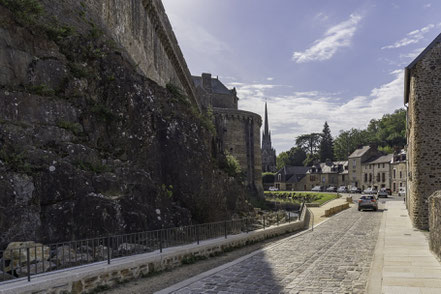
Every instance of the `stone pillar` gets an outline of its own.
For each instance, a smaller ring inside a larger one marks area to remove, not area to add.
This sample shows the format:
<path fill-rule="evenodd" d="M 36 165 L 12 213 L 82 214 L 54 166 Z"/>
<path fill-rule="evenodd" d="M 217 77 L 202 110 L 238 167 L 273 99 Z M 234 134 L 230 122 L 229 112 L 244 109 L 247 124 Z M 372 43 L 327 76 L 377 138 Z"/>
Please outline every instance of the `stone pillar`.
<path fill-rule="evenodd" d="M 430 249 L 436 254 L 438 258 L 441 258 L 441 190 L 440 190 L 433 193 L 429 198 L 429 228 L 430 232 L 429 243 Z"/>

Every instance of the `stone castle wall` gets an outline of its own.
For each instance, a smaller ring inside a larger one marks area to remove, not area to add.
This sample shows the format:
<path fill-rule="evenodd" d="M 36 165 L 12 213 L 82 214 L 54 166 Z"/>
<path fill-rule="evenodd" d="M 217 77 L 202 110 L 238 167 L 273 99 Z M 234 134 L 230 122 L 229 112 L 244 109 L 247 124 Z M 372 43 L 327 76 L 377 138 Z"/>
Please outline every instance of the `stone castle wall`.
<path fill-rule="evenodd" d="M 441 66 L 440 62 L 441 58 L 441 44 L 438 43 L 421 58 L 410 71 L 410 81 L 408 115 L 408 127 L 407 131 L 408 145 L 407 153 L 408 155 L 408 206 L 410 218 L 415 226 L 420 229 L 429 229 L 429 209 L 428 200 L 429 196 L 437 190 L 441 190 L 441 116 L 439 110 L 441 106 Z"/>
<path fill-rule="evenodd" d="M 188 97 L 197 105 L 196 92 L 188 67 L 179 46 L 164 8 L 162 4 L 161 0 L 133 0 L 129 1 L 111 0 L 84 0 L 85 5 L 98 16 L 116 41 L 120 45 L 124 48 L 144 75 L 153 80 L 162 86 L 171 83 L 183 89 Z"/>
<path fill-rule="evenodd" d="M 213 108 L 217 127 L 218 136 L 222 145 L 220 148 L 230 153 L 238 160 L 242 170 L 246 173 L 246 178 L 247 184 L 252 186 L 257 192 L 259 196 L 263 197 L 263 189 L 261 176 L 262 172 L 260 141 L 260 129 L 262 122 L 261 117 L 254 113 L 240 110 L 219 108 Z"/>

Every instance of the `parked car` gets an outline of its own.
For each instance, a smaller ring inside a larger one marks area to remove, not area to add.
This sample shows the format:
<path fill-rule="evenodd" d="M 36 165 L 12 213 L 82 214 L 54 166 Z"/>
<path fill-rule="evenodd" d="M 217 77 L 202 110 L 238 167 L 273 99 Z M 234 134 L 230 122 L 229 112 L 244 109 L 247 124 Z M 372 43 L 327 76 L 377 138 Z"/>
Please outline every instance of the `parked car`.
<path fill-rule="evenodd" d="M 361 193 L 361 189 L 357 187 L 351 187 L 350 192 L 353 193 Z"/>
<path fill-rule="evenodd" d="M 388 193 L 386 188 L 383 188 L 379 190 L 377 194 L 377 196 L 378 198 L 383 197 L 387 198 L 389 194 Z"/>
<path fill-rule="evenodd" d="M 337 188 L 333 186 L 331 186 L 327 188 L 326 191 L 329 192 L 336 192 L 337 190 Z"/>
<path fill-rule="evenodd" d="M 337 190 L 338 193 L 347 193 L 348 191 L 347 187 L 345 186 L 340 186 Z"/>
<path fill-rule="evenodd" d="M 375 211 L 379 210 L 378 209 L 378 203 L 375 196 L 373 195 L 364 195 L 362 196 L 361 196 L 358 202 L 358 211 L 360 211 L 366 209 L 371 209 Z"/>
<path fill-rule="evenodd" d="M 270 188 L 269 186 L 269 191 L 278 191 L 278 188 L 271 186 Z"/>
<path fill-rule="evenodd" d="M 405 197 L 406 195 L 406 188 L 404 187 L 400 187 L 399 190 L 398 195 L 401 196 Z"/>
<path fill-rule="evenodd" d="M 364 190 L 363 189 L 363 194 L 375 194 L 373 195 L 377 194 L 377 190 L 374 188 L 370 187 L 368 188 Z"/>
<path fill-rule="evenodd" d="M 319 192 L 323 191 L 323 187 L 321 186 L 315 186 L 310 190 L 314 192 Z"/>
<path fill-rule="evenodd" d="M 391 189 L 389 188 L 384 188 L 385 190 L 388 194 L 389 195 L 393 194 L 392 193 Z"/>

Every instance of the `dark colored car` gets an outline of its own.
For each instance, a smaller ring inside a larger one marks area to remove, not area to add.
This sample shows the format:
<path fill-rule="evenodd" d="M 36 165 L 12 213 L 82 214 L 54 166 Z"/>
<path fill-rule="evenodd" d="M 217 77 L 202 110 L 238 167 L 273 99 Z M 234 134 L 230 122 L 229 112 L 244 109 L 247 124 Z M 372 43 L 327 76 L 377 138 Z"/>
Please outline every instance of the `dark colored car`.
<path fill-rule="evenodd" d="M 376 197 L 373 195 L 365 195 L 361 196 L 358 202 L 358 211 L 360 211 L 366 209 L 370 209 L 376 211 L 378 210 L 378 203 Z"/>

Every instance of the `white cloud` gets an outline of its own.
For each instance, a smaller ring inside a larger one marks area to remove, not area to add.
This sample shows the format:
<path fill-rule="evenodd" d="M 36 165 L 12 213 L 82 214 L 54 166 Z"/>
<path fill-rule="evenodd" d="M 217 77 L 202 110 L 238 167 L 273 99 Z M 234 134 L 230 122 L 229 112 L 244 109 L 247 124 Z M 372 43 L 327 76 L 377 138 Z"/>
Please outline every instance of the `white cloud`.
<path fill-rule="evenodd" d="M 426 4 L 422 7 L 425 8 L 429 8 L 433 5 L 430 3 Z"/>
<path fill-rule="evenodd" d="M 423 47 L 421 48 L 417 48 L 406 54 L 400 54 L 400 58 L 403 59 L 410 59 L 412 60 L 416 58 L 425 48 Z"/>
<path fill-rule="evenodd" d="M 408 33 L 407 36 L 398 41 L 397 41 L 393 44 L 382 47 L 381 49 L 389 49 L 398 48 L 410 45 L 419 43 L 420 41 L 424 39 L 424 35 L 428 32 L 435 28 L 434 24 L 430 24 L 420 29 L 415 30 Z M 435 25 L 438 27 L 441 25 L 439 24 Z"/>
<path fill-rule="evenodd" d="M 313 61 L 321 61 L 330 59 L 340 48 L 351 46 L 351 40 L 357 30 L 357 26 L 363 17 L 357 14 L 351 14 L 349 19 L 329 28 L 322 38 L 315 41 L 311 47 L 302 52 L 294 52 L 292 58 L 296 63 L 303 63 Z"/>
<path fill-rule="evenodd" d="M 272 77 L 267 77 L 266 80 L 268 81 L 272 81 L 275 79 Z"/>
<path fill-rule="evenodd" d="M 365 128 L 372 118 L 379 118 L 386 113 L 390 113 L 403 106 L 403 91 L 404 75 L 403 70 L 391 71 L 392 81 L 373 89 L 367 96 L 356 96 L 349 99 L 341 97 L 341 93 L 327 93 L 318 91 L 300 92 L 295 92 L 288 95 L 273 95 L 276 86 L 272 85 L 257 84 L 237 86 L 240 109 L 256 112 L 263 117 L 265 99 L 268 100 L 269 122 L 272 132 L 273 144 L 278 152 L 286 150 L 293 146 L 296 137 L 301 134 L 321 131 L 326 120 L 329 124 L 335 137 L 340 130 L 347 130 L 351 128 Z"/>

